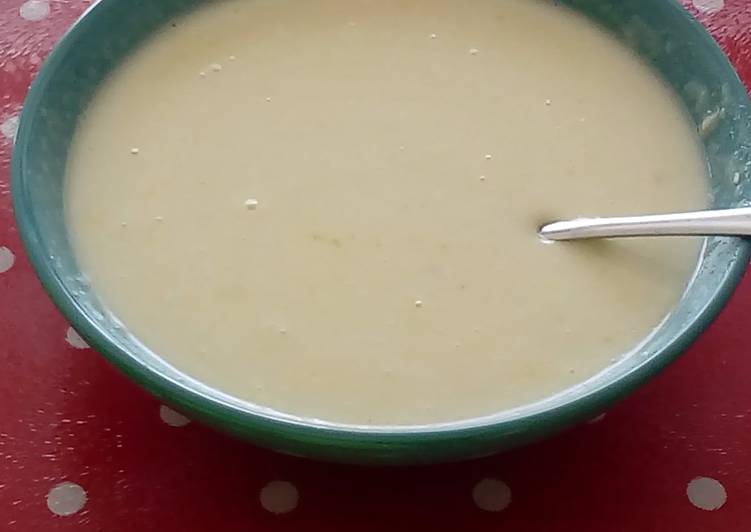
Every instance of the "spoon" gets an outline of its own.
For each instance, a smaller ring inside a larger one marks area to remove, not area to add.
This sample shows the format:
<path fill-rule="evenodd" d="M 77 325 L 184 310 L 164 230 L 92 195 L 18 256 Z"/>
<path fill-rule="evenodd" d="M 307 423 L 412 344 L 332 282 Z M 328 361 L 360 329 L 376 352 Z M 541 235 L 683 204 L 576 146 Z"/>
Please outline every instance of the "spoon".
<path fill-rule="evenodd" d="M 538 233 L 541 238 L 548 241 L 649 236 L 684 236 L 688 235 L 711 236 L 751 236 L 751 207 L 678 213 L 620 217 L 582 218 L 548 223 L 539 228 Z"/>

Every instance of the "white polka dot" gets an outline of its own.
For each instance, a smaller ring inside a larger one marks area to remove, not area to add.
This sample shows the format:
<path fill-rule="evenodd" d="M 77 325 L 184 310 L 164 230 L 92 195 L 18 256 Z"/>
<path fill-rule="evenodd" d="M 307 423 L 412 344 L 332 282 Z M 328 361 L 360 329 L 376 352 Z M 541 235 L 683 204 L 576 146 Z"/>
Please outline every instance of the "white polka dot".
<path fill-rule="evenodd" d="M 710 511 L 718 509 L 724 505 L 727 499 L 727 494 L 723 485 L 718 481 L 714 479 L 705 477 L 697 477 L 690 481 L 687 486 L 686 493 L 690 502 L 697 508 Z"/>
<path fill-rule="evenodd" d="M 693 3 L 697 10 L 708 13 L 712 13 L 716 12 L 720 10 L 724 7 L 724 0 L 693 0 Z"/>
<path fill-rule="evenodd" d="M 68 327 L 66 334 L 66 341 L 73 347 L 77 349 L 85 349 L 89 347 L 89 346 L 86 342 L 72 327 Z"/>
<path fill-rule="evenodd" d="M 587 424 L 595 424 L 600 422 L 604 419 L 606 415 L 605 413 L 602 413 L 587 421 Z"/>
<path fill-rule="evenodd" d="M 168 425 L 174 427 L 182 427 L 190 423 L 190 419 L 179 413 L 164 405 L 161 405 L 159 412 L 161 420 Z"/>
<path fill-rule="evenodd" d="M 3 273 L 7 271 L 13 266 L 15 261 L 15 257 L 12 251 L 6 247 L 0 245 L 0 273 Z"/>
<path fill-rule="evenodd" d="M 19 121 L 19 115 L 13 115 L 3 120 L 0 124 L 0 133 L 6 138 L 10 140 L 14 140 L 17 132 Z"/>
<path fill-rule="evenodd" d="M 487 478 L 478 482 L 474 487 L 472 493 L 472 497 L 478 508 L 490 512 L 499 512 L 505 509 L 511 503 L 511 491 L 507 484 L 500 480 L 492 478 Z"/>
<path fill-rule="evenodd" d="M 268 483 L 262 489 L 259 496 L 260 502 L 263 508 L 272 513 L 277 514 L 289 513 L 297 507 L 299 499 L 299 494 L 297 488 L 289 482 L 276 480 Z"/>
<path fill-rule="evenodd" d="M 19 10 L 20 16 L 24 19 L 30 21 L 38 21 L 42 20 L 48 16 L 50 12 L 50 6 L 47 0 L 28 0 L 22 4 Z"/>
<path fill-rule="evenodd" d="M 61 516 L 69 516 L 74 514 L 81 510 L 87 501 L 87 496 L 85 490 L 79 485 L 75 483 L 66 481 L 58 484 L 51 489 L 47 495 L 47 505 L 50 511 L 55 514 Z"/>

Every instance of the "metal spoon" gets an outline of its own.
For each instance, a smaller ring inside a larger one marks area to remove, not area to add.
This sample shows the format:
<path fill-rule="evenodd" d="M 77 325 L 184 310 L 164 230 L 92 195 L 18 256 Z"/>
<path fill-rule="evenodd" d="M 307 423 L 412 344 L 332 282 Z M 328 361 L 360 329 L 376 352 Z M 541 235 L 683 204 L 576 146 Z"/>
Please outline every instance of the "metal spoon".
<path fill-rule="evenodd" d="M 711 236 L 751 236 L 751 207 L 681 213 L 619 217 L 593 218 L 581 218 L 550 223 L 539 228 L 538 233 L 541 238 L 552 241 L 603 238 L 635 237 L 640 236 L 683 236 L 688 235 Z"/>

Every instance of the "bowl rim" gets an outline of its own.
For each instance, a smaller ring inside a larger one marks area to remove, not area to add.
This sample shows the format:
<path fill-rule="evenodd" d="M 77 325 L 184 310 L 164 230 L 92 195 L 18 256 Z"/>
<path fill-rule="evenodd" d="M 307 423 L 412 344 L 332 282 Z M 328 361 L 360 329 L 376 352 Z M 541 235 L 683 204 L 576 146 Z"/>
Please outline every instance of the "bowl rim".
<path fill-rule="evenodd" d="M 710 298 L 673 338 L 651 356 L 611 379 L 562 401 L 547 405 L 553 396 L 518 409 L 462 420 L 421 425 L 361 425 L 327 422 L 311 418 L 303 418 L 264 408 L 245 401 L 238 401 L 254 409 L 242 408 L 223 400 L 221 390 L 211 396 L 197 389 L 193 378 L 176 379 L 139 359 L 112 341 L 67 291 L 44 251 L 43 237 L 33 216 L 34 208 L 29 198 L 25 166 L 27 148 L 31 142 L 32 125 L 44 99 L 48 84 L 75 44 L 76 36 L 96 22 L 97 14 L 121 0 L 101 0 L 88 8 L 63 35 L 41 67 L 31 86 L 23 105 L 12 156 L 11 173 L 13 208 L 21 240 L 35 272 L 49 296 L 68 321 L 90 346 L 153 395 L 219 426 L 248 433 L 262 431 L 274 433 L 276 438 L 313 439 L 368 444 L 423 444 L 489 434 L 497 435 L 518 433 L 533 427 L 566 425 L 560 419 L 577 420 L 601 411 L 655 375 L 691 345 L 721 311 L 745 273 L 751 253 L 751 240 L 732 238 L 733 252 L 723 276 Z M 744 87 L 718 44 L 696 20 L 674 0 L 667 0 L 678 16 L 695 27 L 697 40 L 725 59 L 729 81 Z M 512 414 L 534 404 L 545 407 L 530 413 Z"/>

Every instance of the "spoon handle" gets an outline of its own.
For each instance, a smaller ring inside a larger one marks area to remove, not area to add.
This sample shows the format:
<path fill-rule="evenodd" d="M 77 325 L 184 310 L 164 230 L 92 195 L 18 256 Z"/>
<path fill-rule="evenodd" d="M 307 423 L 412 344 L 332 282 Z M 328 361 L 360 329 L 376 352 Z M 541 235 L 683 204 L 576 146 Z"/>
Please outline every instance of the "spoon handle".
<path fill-rule="evenodd" d="M 713 236 L 751 236 L 751 207 L 681 213 L 619 217 L 593 218 L 581 218 L 550 223 L 542 226 L 539 230 L 539 236 L 546 240 L 567 240 L 647 236 L 679 236 L 690 235 Z"/>

